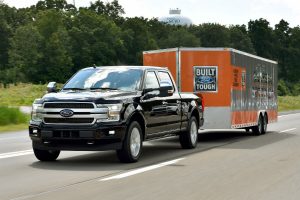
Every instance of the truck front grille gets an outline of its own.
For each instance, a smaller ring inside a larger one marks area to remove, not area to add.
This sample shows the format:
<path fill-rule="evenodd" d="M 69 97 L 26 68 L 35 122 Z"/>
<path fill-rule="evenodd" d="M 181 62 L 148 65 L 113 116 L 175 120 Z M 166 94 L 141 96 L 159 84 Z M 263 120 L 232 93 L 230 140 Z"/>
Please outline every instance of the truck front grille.
<path fill-rule="evenodd" d="M 92 102 L 45 102 L 43 106 L 42 113 L 43 122 L 46 124 L 60 124 L 60 125 L 64 124 L 69 125 L 89 125 L 94 123 L 98 120 L 104 120 L 108 119 L 108 109 L 107 107 L 103 107 L 99 108 Z M 64 109 L 68 109 L 74 115 L 67 117 L 61 114 L 61 113 Z"/>
<path fill-rule="evenodd" d="M 44 106 L 44 108 L 54 108 L 69 109 L 71 108 L 76 109 L 90 109 L 94 108 L 94 104 L 90 103 L 45 103 Z"/>
<path fill-rule="evenodd" d="M 75 123 L 82 124 L 91 124 L 94 120 L 94 118 L 49 118 L 45 117 L 44 120 L 45 123 L 54 124 L 74 124 L 72 123 L 77 124 Z"/>

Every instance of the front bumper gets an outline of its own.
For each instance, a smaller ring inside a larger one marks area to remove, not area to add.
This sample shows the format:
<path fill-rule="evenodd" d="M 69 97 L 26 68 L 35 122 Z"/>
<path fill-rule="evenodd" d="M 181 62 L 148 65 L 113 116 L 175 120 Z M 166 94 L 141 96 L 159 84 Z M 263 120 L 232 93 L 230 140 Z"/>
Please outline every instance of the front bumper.
<path fill-rule="evenodd" d="M 127 127 L 125 123 L 118 122 L 114 123 L 96 123 L 92 125 L 47 125 L 43 123 L 36 123 L 31 120 L 29 127 L 29 135 L 33 143 L 33 148 L 44 150 L 60 150 L 83 151 L 97 151 L 112 150 L 121 149 L 123 140 L 125 136 L 126 130 Z"/>

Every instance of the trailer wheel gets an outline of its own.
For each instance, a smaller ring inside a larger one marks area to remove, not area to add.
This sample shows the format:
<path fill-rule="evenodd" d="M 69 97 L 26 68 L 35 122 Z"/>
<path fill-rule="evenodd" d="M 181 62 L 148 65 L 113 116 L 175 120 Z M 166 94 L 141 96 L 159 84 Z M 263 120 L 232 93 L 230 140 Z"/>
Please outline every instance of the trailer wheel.
<path fill-rule="evenodd" d="M 265 134 L 267 131 L 268 120 L 267 115 L 264 115 L 263 120 L 263 129 L 262 134 Z"/>
<path fill-rule="evenodd" d="M 119 160 L 124 163 L 130 163 L 137 162 L 141 154 L 142 146 L 142 130 L 139 123 L 135 121 L 132 121 L 127 131 L 126 136 L 124 140 L 122 149 L 118 150 L 117 151 L 117 155 Z"/>
<path fill-rule="evenodd" d="M 60 153 L 60 151 L 58 150 L 42 150 L 33 148 L 34 153 L 37 159 L 41 161 L 55 161 L 58 157 Z"/>
<path fill-rule="evenodd" d="M 198 142 L 198 123 L 195 117 L 193 116 L 192 116 L 189 121 L 189 123 L 187 131 L 181 133 L 179 137 L 180 143 L 182 147 L 182 148 L 187 149 L 192 149 L 196 147 Z"/>
<path fill-rule="evenodd" d="M 258 124 L 257 126 L 252 127 L 252 131 L 254 134 L 254 135 L 258 136 L 262 134 L 263 134 L 263 128 L 264 130 L 263 126 L 263 122 L 264 123 L 262 115 L 259 115 Z"/>

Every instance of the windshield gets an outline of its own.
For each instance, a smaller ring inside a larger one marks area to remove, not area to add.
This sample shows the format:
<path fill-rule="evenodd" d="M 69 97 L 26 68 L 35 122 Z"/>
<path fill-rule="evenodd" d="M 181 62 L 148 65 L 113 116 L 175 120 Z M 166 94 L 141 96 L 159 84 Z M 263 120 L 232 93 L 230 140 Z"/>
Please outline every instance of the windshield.
<path fill-rule="evenodd" d="M 63 90 L 93 90 L 101 89 L 114 90 L 135 91 L 139 89 L 143 71 L 138 69 L 134 69 L 114 68 L 108 68 L 102 67 L 104 68 L 93 68 L 85 69 L 80 71 L 71 78 L 64 87 Z"/>

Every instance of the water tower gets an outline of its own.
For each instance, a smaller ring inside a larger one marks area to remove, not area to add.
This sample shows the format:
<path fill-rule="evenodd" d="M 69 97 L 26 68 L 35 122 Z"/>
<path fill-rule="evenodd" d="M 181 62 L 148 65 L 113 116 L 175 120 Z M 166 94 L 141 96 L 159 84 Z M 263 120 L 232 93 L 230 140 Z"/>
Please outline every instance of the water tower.
<path fill-rule="evenodd" d="M 175 9 L 170 9 L 169 11 L 169 15 L 167 16 L 161 17 L 158 19 L 161 23 L 162 22 L 173 25 L 177 25 L 188 26 L 192 25 L 192 21 L 187 17 L 181 15 L 181 10 L 177 8 Z"/>

